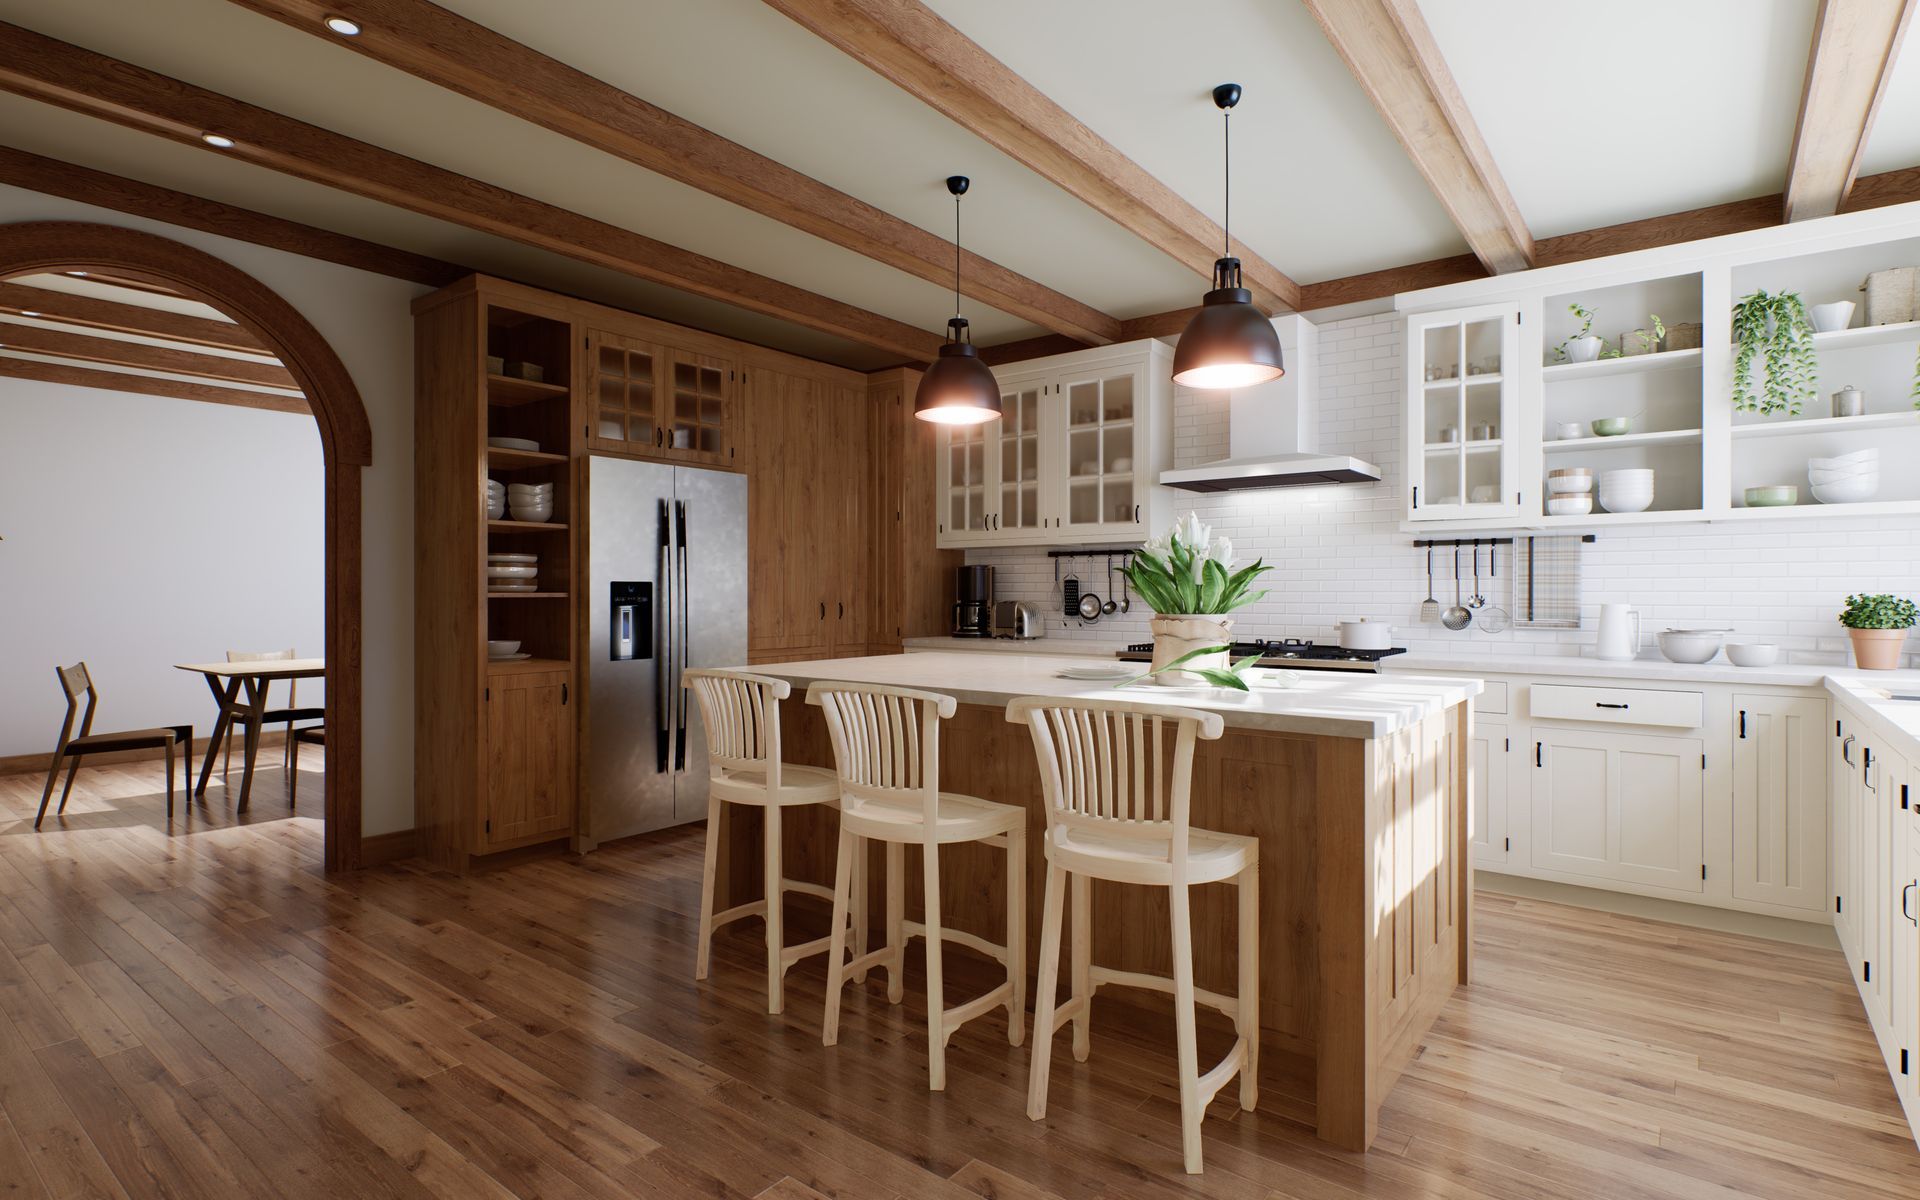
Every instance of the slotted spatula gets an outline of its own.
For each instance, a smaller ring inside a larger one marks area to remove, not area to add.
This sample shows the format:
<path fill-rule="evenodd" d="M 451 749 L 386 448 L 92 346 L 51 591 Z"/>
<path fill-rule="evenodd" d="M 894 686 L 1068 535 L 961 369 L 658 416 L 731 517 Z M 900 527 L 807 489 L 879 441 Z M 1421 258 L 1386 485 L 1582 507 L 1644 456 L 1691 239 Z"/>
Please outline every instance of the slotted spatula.
<path fill-rule="evenodd" d="M 1424 623 L 1436 623 L 1440 618 L 1441 606 L 1434 593 L 1432 558 L 1432 549 L 1429 545 L 1427 557 L 1427 572 L 1429 580 L 1429 594 L 1420 607 L 1420 620 Z"/>

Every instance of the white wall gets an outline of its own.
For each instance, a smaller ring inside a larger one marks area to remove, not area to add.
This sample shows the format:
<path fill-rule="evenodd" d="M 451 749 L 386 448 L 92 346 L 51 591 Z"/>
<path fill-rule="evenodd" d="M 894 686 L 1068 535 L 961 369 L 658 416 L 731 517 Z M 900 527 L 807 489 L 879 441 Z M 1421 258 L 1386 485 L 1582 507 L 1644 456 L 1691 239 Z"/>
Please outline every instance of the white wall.
<path fill-rule="evenodd" d="M 1269 598 L 1237 615 L 1238 631 L 1250 636 L 1331 638 L 1331 624 L 1340 617 L 1364 616 L 1396 623 L 1396 644 L 1440 653 L 1497 648 L 1504 654 L 1578 655 L 1591 641 L 1599 604 L 1620 600 L 1641 607 L 1648 632 L 1671 625 L 1729 625 L 1748 637 L 1780 641 L 1792 662 L 1840 662 L 1850 651 L 1835 617 L 1850 591 L 1920 595 L 1920 518 L 1792 519 L 1769 524 L 1659 526 L 1604 532 L 1584 551 L 1584 629 L 1451 632 L 1417 622 L 1419 602 L 1426 596 L 1425 557 L 1403 530 L 1401 317 L 1385 314 L 1321 325 L 1318 336 L 1321 449 L 1371 460 L 1384 470 L 1381 483 L 1184 496 L 1178 511 L 1190 508 L 1234 539 L 1237 555 L 1246 561 L 1261 555 L 1278 568 L 1268 579 Z M 1035 600 L 1051 615 L 1047 637 L 1142 642 L 1150 638 L 1144 606 L 1087 625 L 1062 619 L 1053 563 L 1040 550 L 969 551 L 968 562 L 995 564 L 998 598 Z M 1225 402 L 1182 389 L 1176 406 L 1176 463 L 1185 467 L 1226 455 Z M 1080 579 L 1105 596 L 1103 562 L 1082 560 Z M 1451 601 L 1450 560 L 1435 556 L 1441 601 Z"/>
<path fill-rule="evenodd" d="M 415 284 L 12 187 L 0 186 L 0 222 L 79 220 L 143 230 L 200 248 L 251 274 L 301 312 L 330 344 L 355 381 L 372 427 L 374 463 L 361 471 L 363 508 L 363 831 L 371 835 L 412 827 L 413 738 L 412 323 L 409 302 L 429 289 Z M 0 547 L 0 615 L 10 610 L 9 594 L 23 584 L 8 567 L 7 542 Z M 31 676 L 49 668 L 38 656 L 26 665 Z M 10 656 L 0 667 L 9 675 L 24 666 Z"/>
<path fill-rule="evenodd" d="M 324 647 L 324 469 L 317 427 L 311 416 L 9 379 L 0 381 L 0 576 L 6 580 L 6 616 L 0 627 L 0 721 L 0 757 L 50 751 L 65 704 L 52 667 L 86 660 L 102 696 L 97 727 L 106 730 L 192 723 L 198 737 L 210 734 L 214 712 L 202 678 L 172 669 L 174 663 L 219 660 L 227 649 L 274 650 L 290 647 L 317 657 Z M 321 681 L 304 681 L 298 694 L 303 705 L 322 702 Z"/>

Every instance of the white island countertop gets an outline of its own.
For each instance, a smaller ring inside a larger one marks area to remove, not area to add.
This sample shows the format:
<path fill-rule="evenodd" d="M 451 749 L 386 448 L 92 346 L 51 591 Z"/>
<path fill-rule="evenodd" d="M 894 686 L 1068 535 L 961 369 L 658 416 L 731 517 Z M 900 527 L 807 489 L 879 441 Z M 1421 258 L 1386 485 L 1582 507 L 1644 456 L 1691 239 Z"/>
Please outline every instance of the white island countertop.
<path fill-rule="evenodd" d="M 832 680 L 914 688 L 945 693 L 966 704 L 1002 706 L 1017 696 L 1032 695 L 1173 704 L 1221 713 L 1228 727 L 1335 737 L 1379 738 L 1470 699 L 1483 689 L 1478 679 L 1322 672 L 1280 672 L 1296 678 L 1292 687 L 1255 686 L 1249 694 L 1214 687 L 1182 688 L 1145 683 L 1126 688 L 1061 678 L 1063 668 L 1087 665 L 1085 656 L 953 651 L 783 663 L 752 667 L 754 672 L 790 681 L 798 694 L 815 681 Z M 1248 674 L 1254 680 L 1270 673 L 1256 669 Z"/>

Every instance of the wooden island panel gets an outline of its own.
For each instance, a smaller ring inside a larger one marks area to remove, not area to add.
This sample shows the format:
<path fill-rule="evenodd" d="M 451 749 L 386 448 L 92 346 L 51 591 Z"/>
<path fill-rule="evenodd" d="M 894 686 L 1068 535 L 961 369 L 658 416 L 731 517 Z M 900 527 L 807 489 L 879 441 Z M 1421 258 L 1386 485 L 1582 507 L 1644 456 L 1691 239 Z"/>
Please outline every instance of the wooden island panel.
<path fill-rule="evenodd" d="M 1376 741 L 1231 728 L 1218 740 L 1197 745 L 1193 808 L 1194 826 L 1259 837 L 1261 844 L 1260 948 L 1263 1085 L 1285 1095 L 1314 1097 L 1319 1136 L 1348 1149 L 1364 1149 L 1374 1138 L 1379 1107 L 1453 988 L 1467 979 L 1470 875 L 1467 869 L 1466 756 L 1471 706 L 1462 703 Z M 1045 822 L 1032 740 L 1026 726 L 1009 724 L 999 706 L 963 704 L 941 730 L 941 787 L 1029 810 L 1028 895 L 1043 896 Z M 1165 889 L 1093 883 L 1094 962 L 1164 975 L 1171 973 L 1170 910 Z M 942 849 L 942 909 L 948 924 L 1000 942 L 1004 918 L 1004 852 L 966 843 Z M 1199 986 L 1230 994 L 1237 990 L 1235 892 L 1225 884 L 1193 888 L 1194 975 Z M 784 850 L 789 878 L 832 881 L 838 816 L 811 806 L 785 813 Z M 730 804 L 716 903 L 723 907 L 759 897 L 759 815 Z M 833 758 L 822 715 L 796 693 L 781 711 L 786 762 L 832 767 Z M 873 946 L 884 937 L 884 859 L 870 846 L 868 899 Z M 1114 987 L 1100 997 L 1164 1010 L 1165 997 Z M 1041 912 L 1029 903 L 1029 978 L 1037 969 Z M 909 851 L 908 918 L 918 919 L 918 853 Z M 804 924 L 825 923 L 810 908 L 793 912 Z"/>

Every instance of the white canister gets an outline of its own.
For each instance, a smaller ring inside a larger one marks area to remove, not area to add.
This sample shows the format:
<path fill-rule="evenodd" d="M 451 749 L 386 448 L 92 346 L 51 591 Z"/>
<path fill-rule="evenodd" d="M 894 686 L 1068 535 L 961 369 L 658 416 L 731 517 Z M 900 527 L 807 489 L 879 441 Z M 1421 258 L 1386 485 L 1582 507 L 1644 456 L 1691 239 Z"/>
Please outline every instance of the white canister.
<path fill-rule="evenodd" d="M 1392 626 L 1384 622 L 1376 622 L 1361 618 L 1340 619 L 1335 626 L 1338 637 L 1338 645 L 1343 649 L 1377 651 L 1391 648 Z"/>

